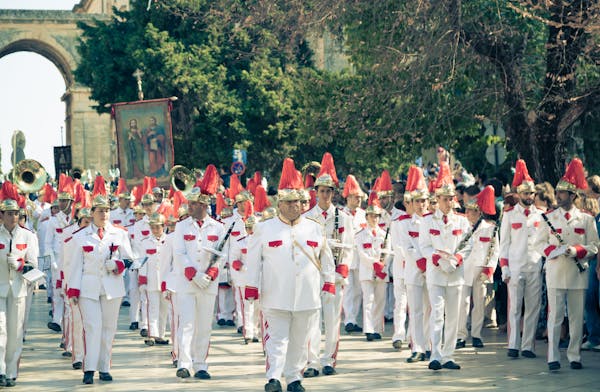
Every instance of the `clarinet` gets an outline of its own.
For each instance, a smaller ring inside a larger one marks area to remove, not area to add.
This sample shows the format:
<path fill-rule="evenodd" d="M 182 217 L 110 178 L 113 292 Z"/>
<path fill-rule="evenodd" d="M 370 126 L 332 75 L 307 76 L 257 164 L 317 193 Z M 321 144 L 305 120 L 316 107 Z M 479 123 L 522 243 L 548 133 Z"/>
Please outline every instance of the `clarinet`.
<path fill-rule="evenodd" d="M 236 221 L 234 220 L 226 233 L 226 234 L 221 241 L 217 246 L 215 249 L 219 252 L 221 252 L 231 233 L 235 225 Z M 216 254 L 212 254 L 207 270 L 211 268 L 218 262 L 219 256 Z"/>
<path fill-rule="evenodd" d="M 334 208 L 335 212 L 334 217 L 335 215 L 334 224 L 334 228 L 333 232 L 332 239 L 337 240 L 339 240 L 339 212 L 337 208 Z M 337 247 L 332 250 L 332 252 L 334 260 L 334 265 L 337 267 L 341 254 L 342 249 Z"/>
<path fill-rule="evenodd" d="M 545 222 L 548 226 L 550 228 L 551 232 L 559 242 L 560 246 L 569 246 L 560 235 L 556 230 L 550 221 L 545 213 L 542 213 L 541 215 Z M 580 273 L 585 271 L 586 269 L 576 257 L 572 257 L 573 262 L 575 263 Z"/>
<path fill-rule="evenodd" d="M 458 253 L 459 252 L 465 247 L 472 236 L 476 231 L 481 223 L 483 219 L 483 215 L 482 217 L 481 215 L 474 225 L 471 231 L 465 235 L 459 244 L 454 253 Z"/>

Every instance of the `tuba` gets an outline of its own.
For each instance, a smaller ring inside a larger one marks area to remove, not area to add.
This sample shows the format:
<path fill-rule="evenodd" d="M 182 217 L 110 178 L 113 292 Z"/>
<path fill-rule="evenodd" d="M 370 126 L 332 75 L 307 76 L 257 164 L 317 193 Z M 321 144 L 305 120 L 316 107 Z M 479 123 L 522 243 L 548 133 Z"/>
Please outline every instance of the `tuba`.
<path fill-rule="evenodd" d="M 180 165 L 176 165 L 171 169 L 169 173 L 170 181 L 171 186 L 177 191 L 181 191 L 186 198 L 189 193 L 195 185 L 196 179 L 194 173 L 189 169 L 185 167 Z"/>
<path fill-rule="evenodd" d="M 26 159 L 17 163 L 13 169 L 14 183 L 22 193 L 34 193 L 40 190 L 46 182 L 47 178 L 47 172 L 39 162 L 31 159 Z"/>

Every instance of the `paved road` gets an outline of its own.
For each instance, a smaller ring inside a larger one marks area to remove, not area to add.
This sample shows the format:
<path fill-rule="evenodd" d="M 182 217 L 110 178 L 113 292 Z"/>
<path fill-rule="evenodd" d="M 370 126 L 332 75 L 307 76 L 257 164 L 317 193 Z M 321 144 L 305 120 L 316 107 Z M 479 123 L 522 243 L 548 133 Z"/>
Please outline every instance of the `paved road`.
<path fill-rule="evenodd" d="M 308 391 L 509 391 L 592 391 L 600 389 L 600 353 L 583 352 L 584 370 L 570 370 L 564 352 L 562 362 L 563 370 L 555 374 L 548 374 L 545 356 L 547 344 L 537 341 L 538 358 L 513 360 L 506 357 L 506 335 L 493 330 L 485 330 L 486 347 L 478 350 L 471 348 L 459 350 L 455 359 L 463 368 L 457 371 L 445 370 L 434 372 L 427 369 L 427 363 L 409 364 L 404 361 L 409 355 L 407 348 L 399 352 L 392 348 L 389 338 L 391 324 L 387 324 L 384 340 L 376 342 L 366 342 L 362 335 L 342 335 L 338 360 L 338 375 L 308 379 L 303 382 Z M 21 361 L 20 374 L 14 391 L 62 391 L 66 390 L 109 391 L 262 391 L 264 383 L 264 360 L 261 343 L 242 345 L 241 338 L 232 327 L 222 328 L 214 325 L 209 360 L 212 379 L 204 381 L 178 379 L 171 364 L 169 347 L 162 346 L 146 347 L 139 335 L 128 330 L 127 308 L 120 309 L 119 328 L 114 345 L 112 374 L 115 381 L 108 383 L 96 381 L 94 385 L 81 385 L 82 372 L 71 369 L 71 361 L 62 357 L 59 347 L 60 335 L 47 329 L 46 324 L 49 320 L 44 291 L 38 291 L 34 297 L 29 329 Z"/>

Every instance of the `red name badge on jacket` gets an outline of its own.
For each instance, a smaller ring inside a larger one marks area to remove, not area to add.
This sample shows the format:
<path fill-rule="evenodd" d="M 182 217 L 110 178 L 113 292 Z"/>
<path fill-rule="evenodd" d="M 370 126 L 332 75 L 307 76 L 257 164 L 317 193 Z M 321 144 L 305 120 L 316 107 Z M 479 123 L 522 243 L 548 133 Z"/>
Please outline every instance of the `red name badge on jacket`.
<path fill-rule="evenodd" d="M 282 246 L 282 240 L 275 240 L 277 241 L 272 241 L 268 242 L 268 246 L 271 247 L 277 247 Z"/>
<path fill-rule="evenodd" d="M 196 236 L 195 235 L 187 234 L 185 235 L 184 236 L 184 240 L 187 241 L 192 241 L 196 239 Z"/>

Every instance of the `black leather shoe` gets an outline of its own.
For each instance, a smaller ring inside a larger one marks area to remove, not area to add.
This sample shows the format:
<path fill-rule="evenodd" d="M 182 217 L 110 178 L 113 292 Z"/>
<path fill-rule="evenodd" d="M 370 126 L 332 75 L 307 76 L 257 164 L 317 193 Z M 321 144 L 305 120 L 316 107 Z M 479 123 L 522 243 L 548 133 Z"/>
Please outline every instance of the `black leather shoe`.
<path fill-rule="evenodd" d="M 233 320 L 227 320 L 226 322 L 226 326 L 233 326 L 231 327 L 235 326 L 235 324 Z"/>
<path fill-rule="evenodd" d="M 335 375 L 337 373 L 335 369 L 331 366 L 324 366 L 322 369 L 323 375 L 327 376 L 331 375 Z"/>
<path fill-rule="evenodd" d="M 139 323 L 137 322 L 132 322 L 129 327 L 130 330 L 135 330 L 139 329 Z"/>
<path fill-rule="evenodd" d="M 155 339 L 153 338 L 148 338 L 144 340 L 144 343 L 149 346 L 154 346 L 155 344 Z"/>
<path fill-rule="evenodd" d="M 82 362 L 80 361 L 76 362 L 75 361 L 72 365 L 73 369 L 78 370 L 82 369 Z"/>
<path fill-rule="evenodd" d="M 83 380 L 83 384 L 92 384 L 94 383 L 93 379 L 94 375 L 94 371 L 85 371 L 84 374 Z"/>
<path fill-rule="evenodd" d="M 447 369 L 455 370 L 459 370 L 461 368 L 460 365 L 459 365 L 452 361 L 448 361 L 442 365 L 442 368 Z"/>
<path fill-rule="evenodd" d="M 121 305 L 121 306 L 126 307 L 130 307 L 130 303 L 127 301 L 123 301 Z"/>
<path fill-rule="evenodd" d="M 429 360 L 431 356 L 431 351 L 427 350 L 425 353 L 425 360 Z"/>
<path fill-rule="evenodd" d="M 6 386 L 6 376 L 4 375 L 0 375 L 0 387 L 2 387 Z"/>
<path fill-rule="evenodd" d="M 363 332 L 363 328 L 356 324 L 354 324 L 353 332 L 359 332 L 357 333 Z"/>
<path fill-rule="evenodd" d="M 188 370 L 184 368 L 181 368 L 177 370 L 176 375 L 177 377 L 182 378 L 189 378 L 190 376 L 190 374 Z"/>
<path fill-rule="evenodd" d="M 238 334 L 242 334 L 243 330 L 243 327 L 241 326 L 237 328 L 237 332 Z"/>
<path fill-rule="evenodd" d="M 203 370 L 199 370 L 194 374 L 194 378 L 205 380 L 211 379 L 211 377 L 209 373 L 207 371 Z"/>
<path fill-rule="evenodd" d="M 14 378 L 9 378 L 11 379 L 6 379 L 5 387 L 14 387 L 16 384 L 16 379 Z"/>
<path fill-rule="evenodd" d="M 172 361 L 172 367 L 177 368 L 178 364 L 178 362 L 176 359 Z"/>
<path fill-rule="evenodd" d="M 47 297 L 47 303 L 51 304 L 52 302 L 52 298 L 51 297 Z"/>
<path fill-rule="evenodd" d="M 319 375 L 319 371 L 317 369 L 313 368 L 307 368 L 303 373 L 303 377 L 308 378 L 315 377 Z"/>
<path fill-rule="evenodd" d="M 466 346 L 466 341 L 463 339 L 457 339 L 455 347 L 455 349 L 459 349 L 467 347 Z"/>
<path fill-rule="evenodd" d="M 380 340 L 382 339 L 381 334 L 377 333 L 373 333 L 373 338 L 376 340 Z"/>
<path fill-rule="evenodd" d="M 472 346 L 476 348 L 482 348 L 485 346 L 480 338 L 475 338 L 475 336 L 472 340 Z"/>
<path fill-rule="evenodd" d="M 156 337 L 158 338 L 154 338 L 156 344 L 161 345 L 168 345 L 170 340 L 161 338 Z"/>
<path fill-rule="evenodd" d="M 148 336 L 148 332 L 147 329 L 143 328 L 145 329 L 141 329 L 140 331 L 140 335 L 143 337 L 147 337 Z"/>
<path fill-rule="evenodd" d="M 536 358 L 537 355 L 533 352 L 529 350 L 523 350 L 521 353 L 522 356 L 526 358 Z"/>
<path fill-rule="evenodd" d="M 425 354 L 416 352 L 414 352 L 406 361 L 409 363 L 413 363 L 423 361 L 425 360 Z"/>
<path fill-rule="evenodd" d="M 583 368 L 581 362 L 573 361 L 574 362 L 570 362 L 570 368 L 573 369 L 578 370 Z"/>
<path fill-rule="evenodd" d="M 217 322 L 217 323 L 219 326 L 223 326 L 226 325 L 226 320 L 224 319 L 219 319 Z"/>
<path fill-rule="evenodd" d="M 346 324 L 344 330 L 345 328 L 346 333 L 350 333 L 354 332 L 354 324 L 352 323 L 348 323 Z"/>
<path fill-rule="evenodd" d="M 60 325 L 54 322 L 48 322 L 47 327 L 52 330 L 56 332 L 62 332 L 62 329 Z"/>
<path fill-rule="evenodd" d="M 442 366 L 439 361 L 435 360 L 434 360 L 429 363 L 428 368 L 432 370 L 438 370 L 442 369 Z"/>
<path fill-rule="evenodd" d="M 373 341 L 374 339 L 373 334 L 371 333 L 367 333 L 365 334 L 366 336 L 366 340 L 369 341 Z"/>
<path fill-rule="evenodd" d="M 548 367 L 550 372 L 554 372 L 559 370 L 560 368 L 561 367 L 559 362 L 557 361 L 552 362 L 548 363 Z"/>
<path fill-rule="evenodd" d="M 41 290 L 46 290 L 46 286 L 43 284 L 42 284 L 38 286 L 38 289 Z"/>
<path fill-rule="evenodd" d="M 258 343 L 259 341 L 259 339 L 255 337 L 256 338 L 252 338 L 252 342 L 254 343 Z"/>
<path fill-rule="evenodd" d="M 107 372 L 99 372 L 99 379 L 102 381 L 113 381 L 113 377 Z"/>
<path fill-rule="evenodd" d="M 402 347 L 402 342 L 401 340 L 397 340 L 393 342 L 393 345 L 392 343 L 394 349 L 400 350 Z"/>
<path fill-rule="evenodd" d="M 302 386 L 300 381 L 298 380 L 287 385 L 287 387 L 286 391 L 291 392 L 304 392 L 305 390 L 306 389 Z"/>
<path fill-rule="evenodd" d="M 65 351 L 65 352 L 62 353 L 63 358 L 64 357 L 68 357 L 68 358 L 72 357 L 72 353 L 70 352 Z"/>
<path fill-rule="evenodd" d="M 275 379 L 270 379 L 268 383 L 267 384 L 266 383 L 264 388 L 265 392 L 282 392 L 282 387 L 280 381 Z"/>
<path fill-rule="evenodd" d="M 518 358 L 519 356 L 519 351 L 515 349 L 508 349 L 507 354 L 508 357 L 513 358 Z"/>

